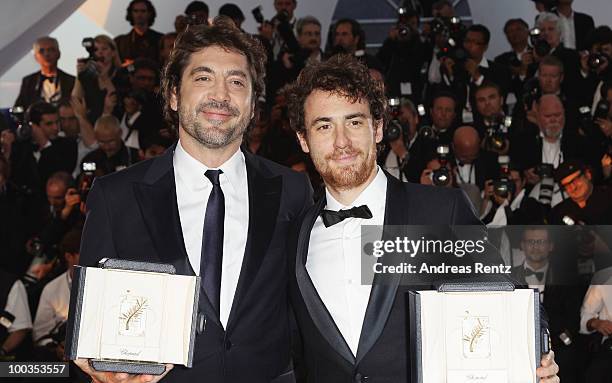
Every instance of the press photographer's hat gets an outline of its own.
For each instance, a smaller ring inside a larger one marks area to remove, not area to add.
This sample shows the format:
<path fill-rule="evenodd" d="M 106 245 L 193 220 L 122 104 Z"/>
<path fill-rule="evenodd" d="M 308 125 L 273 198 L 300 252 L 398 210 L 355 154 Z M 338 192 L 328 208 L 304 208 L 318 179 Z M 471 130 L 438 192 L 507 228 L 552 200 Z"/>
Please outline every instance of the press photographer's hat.
<path fill-rule="evenodd" d="M 562 180 L 572 174 L 578 171 L 585 171 L 587 168 L 586 164 L 581 160 L 577 159 L 571 159 L 566 161 L 559 165 L 554 174 L 555 181 L 559 183 Z"/>

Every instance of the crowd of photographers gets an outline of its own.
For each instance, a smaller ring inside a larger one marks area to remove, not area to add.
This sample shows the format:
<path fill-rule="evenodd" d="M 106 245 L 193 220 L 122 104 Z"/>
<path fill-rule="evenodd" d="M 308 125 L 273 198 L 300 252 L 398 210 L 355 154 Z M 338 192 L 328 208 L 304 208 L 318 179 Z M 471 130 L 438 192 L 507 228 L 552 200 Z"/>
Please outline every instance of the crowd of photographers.
<path fill-rule="evenodd" d="M 278 90 L 297 78 L 302 68 L 336 54 L 354 54 L 370 69 L 370 74 L 384 83 L 388 99 L 388 119 L 378 153 L 379 165 L 401 181 L 464 189 L 484 223 L 491 227 L 511 225 L 557 225 L 581 227 L 612 224 L 612 65 L 612 31 L 609 26 L 595 26 L 591 17 L 573 10 L 571 0 L 533 1 L 540 14 L 533 22 L 511 17 L 499 32 L 477 23 L 469 25 L 456 16 L 451 1 L 406 0 L 397 13 L 397 20 L 379 50 L 366 49 L 367 37 L 361 25 L 354 19 L 335 19 L 324 41 L 319 20 L 311 16 L 295 17 L 296 0 L 273 0 L 277 14 L 268 21 L 259 7 L 251 11 L 260 28 L 256 35 L 268 52 L 265 98 L 258 100 L 258 113 L 243 143 L 244 149 L 308 174 L 316 191 L 322 184 L 308 157 L 302 153 L 289 126 L 285 101 Z M 0 307 L 0 360 L 62 360 L 63 321 L 67 318 L 72 266 L 77 264 L 87 193 L 95 177 L 118 171 L 136 162 L 159 155 L 176 141 L 176 131 L 164 121 L 159 92 L 160 74 L 178 35 L 190 25 L 208 23 L 212 15 L 204 2 L 194 1 L 175 19 L 175 31 L 163 34 L 152 29 L 157 12 L 149 0 L 132 0 L 125 14 L 133 29 L 113 39 L 105 35 L 82 39 L 87 56 L 76 62 L 76 78 L 57 68 L 61 48 L 57 40 L 44 36 L 34 41 L 34 56 L 41 69 L 23 79 L 17 102 L 0 121 Z M 554 289 L 548 260 L 561 246 L 552 244 L 560 233 L 541 226 L 536 230 L 505 231 L 493 237 L 506 260 L 516 266 L 521 282 L 548 292 L 543 300 L 551 318 L 552 339 L 563 381 L 578 382 L 586 372 L 591 383 L 608 368 L 602 355 L 612 357 L 611 291 L 588 287 L 592 276 L 611 265 L 607 239 L 588 229 L 573 229 L 578 257 L 575 276 L 585 282 L 570 289 Z M 491 33 L 505 33 L 509 50 L 490 61 L 487 52 Z M 239 28 L 246 18 L 239 6 L 229 3 L 220 7 L 219 14 L 231 18 Z M 600 334 L 595 339 L 584 334 Z"/>

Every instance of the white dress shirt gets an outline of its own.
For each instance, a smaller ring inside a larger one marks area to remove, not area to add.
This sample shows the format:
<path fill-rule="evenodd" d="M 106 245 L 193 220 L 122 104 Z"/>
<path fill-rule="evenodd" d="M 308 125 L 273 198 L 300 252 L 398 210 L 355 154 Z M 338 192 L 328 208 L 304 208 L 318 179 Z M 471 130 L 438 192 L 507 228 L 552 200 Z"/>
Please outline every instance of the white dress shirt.
<path fill-rule="evenodd" d="M 326 209 L 333 210 L 347 209 L 367 204 L 373 216 L 371 219 L 351 218 L 346 219 L 341 222 L 326 228 L 320 215 L 317 219 L 311 233 L 306 267 L 314 286 L 352 352 L 356 355 L 363 322 L 369 299 L 371 287 L 371 282 L 367 284 L 361 284 L 361 225 L 383 225 L 386 200 L 387 178 L 382 170 L 378 169 L 376 177 L 350 206 L 344 206 L 339 202 L 326 190 Z"/>
<path fill-rule="evenodd" d="M 456 163 L 457 184 L 476 184 L 475 167 L 473 163 L 467 164 L 468 163 L 461 164 L 457 160 Z"/>
<path fill-rule="evenodd" d="M 612 321 L 612 269 L 608 268 L 600 271 L 595 274 L 592 283 L 584 297 L 581 310 L 580 333 L 587 334 L 595 332 L 591 331 L 587 328 L 587 323 L 590 319 L 595 318 L 602 320 Z M 608 338 L 604 337 L 602 341 Z"/>
<path fill-rule="evenodd" d="M 575 23 L 574 22 L 574 12 L 572 11 L 569 17 L 565 17 L 562 13 L 558 13 L 559 19 L 559 23 L 561 31 L 561 40 L 566 48 L 576 49 Z"/>
<path fill-rule="evenodd" d="M 19 280 L 16 280 L 10 290 L 8 296 L 6 305 L 4 310 L 12 314 L 15 318 L 12 324 L 8 329 L 9 333 L 24 329 L 28 329 L 32 328 L 31 316 L 28 304 L 28 297 L 23 283 Z"/>
<path fill-rule="evenodd" d="M 440 50 L 438 47 L 434 47 L 431 61 L 429 66 L 428 73 L 428 82 L 431 84 L 436 84 L 442 82 L 442 76 L 440 71 L 441 67 L 441 63 L 437 57 L 437 55 Z"/>
<path fill-rule="evenodd" d="M 222 270 L 220 296 L 220 322 L 226 327 L 243 261 L 246 244 L 249 221 L 249 207 L 247 174 L 244 154 L 239 149 L 233 156 L 218 168 L 223 171 L 219 179 L 225 202 Z M 178 208 L 185 246 L 191 266 L 196 274 L 200 273 L 201 250 L 204 221 L 208 199 L 213 186 L 204 173 L 210 169 L 190 155 L 183 149 L 179 140 L 173 157 Z"/>
<path fill-rule="evenodd" d="M 557 166 L 558 167 L 563 160 L 563 155 L 561 149 L 561 136 L 553 144 L 542 137 L 542 163 L 552 164 L 556 170 Z"/>
<path fill-rule="evenodd" d="M 49 344 L 52 340 L 48 338 L 38 343 L 37 341 L 42 337 L 49 334 L 56 325 L 67 320 L 69 308 L 71 279 L 68 270 L 54 279 L 45 286 L 42 292 L 34 321 L 32 333 L 33 340 L 40 345 Z"/>

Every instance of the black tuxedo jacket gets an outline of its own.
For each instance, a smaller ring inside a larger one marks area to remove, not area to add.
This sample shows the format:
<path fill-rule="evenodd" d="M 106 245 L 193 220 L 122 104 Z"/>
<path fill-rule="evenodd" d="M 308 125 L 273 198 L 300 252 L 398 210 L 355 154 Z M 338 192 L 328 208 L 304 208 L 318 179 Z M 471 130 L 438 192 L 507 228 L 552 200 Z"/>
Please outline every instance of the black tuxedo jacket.
<path fill-rule="evenodd" d="M 534 134 L 526 134 L 520 137 L 520 141 L 513 147 L 511 146 L 511 157 L 520 169 L 527 169 L 532 168 L 541 163 L 543 143 L 543 139 L 538 132 Z M 561 138 L 561 149 L 563 161 L 579 158 L 584 159 L 591 163 L 590 149 L 589 142 L 576 132 L 569 128 L 564 128 L 563 134 Z"/>
<path fill-rule="evenodd" d="M 542 293 L 544 298 L 543 305 L 549 319 L 548 322 L 554 350 L 565 346 L 559 337 L 561 333 L 565 332 L 571 337 L 575 338 L 579 331 L 580 325 L 580 309 L 585 291 L 584 287 L 580 286 L 576 283 L 578 277 L 569 273 L 565 265 L 557 264 L 550 264 L 544 281 L 545 289 Z M 514 279 L 522 284 L 527 285 L 525 277 L 525 265 L 520 265 L 512 268 L 512 274 Z M 556 253 L 552 256 L 558 259 L 557 255 L 562 256 L 566 256 L 566 254 Z"/>
<path fill-rule="evenodd" d="M 19 94 L 15 102 L 14 106 L 21 106 L 27 109 L 32 104 L 43 99 L 40 97 L 41 91 L 41 75 L 40 71 L 31 74 L 23 78 Z M 61 89 L 61 99 L 66 100 L 70 98 L 75 81 L 75 77 L 64 72 L 58 69 L 57 72 L 58 79 Z"/>
<path fill-rule="evenodd" d="M 574 24 L 576 44 L 576 50 L 580 51 L 590 48 L 588 38 L 589 40 L 590 35 L 595 28 L 594 22 L 593 18 L 589 15 L 582 13 L 573 11 L 574 20 Z M 559 11 L 555 13 L 559 15 Z"/>
<path fill-rule="evenodd" d="M 178 365 L 164 378 L 164 382 L 274 382 L 293 377 L 293 371 L 287 372 L 290 359 L 290 338 L 287 289 L 289 255 L 286 251 L 286 240 L 289 228 L 300 214 L 312 204 L 312 190 L 306 177 L 281 166 L 245 152 L 249 199 L 249 226 L 244 259 L 227 327 L 223 328 L 205 293 L 200 294 L 199 310 L 206 316 L 206 329 L 196 337 L 193 367 L 188 369 Z M 105 177 L 97 178 L 87 200 L 88 213 L 84 229 L 80 261 L 81 265 L 92 266 L 105 257 L 166 263 L 174 265 L 178 274 L 194 275 L 185 247 L 177 203 L 173 164 L 173 147 L 162 156 L 139 163 L 129 168 Z"/>
<path fill-rule="evenodd" d="M 477 86 L 472 80 L 466 70 L 462 69 L 456 71 L 453 82 L 450 87 L 453 92 L 458 96 L 459 102 L 462 109 L 468 102 L 472 106 L 472 110 L 476 112 L 475 93 Z M 505 97 L 507 93 L 511 90 L 511 72 L 504 66 L 488 59 L 488 68 L 480 66 L 479 71 L 484 78 L 482 83 L 488 82 L 492 82 L 498 85 L 502 91 L 502 97 Z M 469 100 L 468 97 L 468 88 L 469 90 Z"/>
<path fill-rule="evenodd" d="M 415 288 L 413 280 L 414 276 L 397 274 L 381 284 L 381 274 L 377 274 L 374 280 L 364 320 L 356 357 L 351 351 L 319 296 L 307 271 L 306 265 L 311 229 L 326 203 L 324 197 L 307 212 L 298 231 L 293 233 L 296 252 L 294 275 L 290 288 L 292 302 L 303 340 L 303 358 L 307 382 L 326 383 L 346 383 L 375 382 L 387 383 L 408 382 L 411 375 L 409 348 L 410 344 L 408 325 L 408 290 L 428 289 L 422 285 Z M 464 193 L 458 189 L 441 188 L 401 182 L 387 174 L 387 189 L 384 225 L 481 225 Z"/>

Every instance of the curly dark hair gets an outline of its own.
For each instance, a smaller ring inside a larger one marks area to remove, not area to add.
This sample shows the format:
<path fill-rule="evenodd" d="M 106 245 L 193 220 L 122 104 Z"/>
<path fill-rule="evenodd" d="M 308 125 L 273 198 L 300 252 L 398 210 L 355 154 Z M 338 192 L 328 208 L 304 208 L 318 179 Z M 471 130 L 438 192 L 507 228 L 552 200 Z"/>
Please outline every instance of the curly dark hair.
<path fill-rule="evenodd" d="M 179 34 L 169 58 L 163 70 L 160 91 L 164 100 L 164 116 L 171 126 L 177 129 L 179 120 L 178 113 L 171 108 L 170 103 L 173 92 L 179 95 L 182 75 L 193 54 L 211 46 L 215 46 L 244 55 L 247 60 L 249 72 L 252 80 L 252 101 L 254 105 L 264 90 L 266 53 L 260 41 L 243 32 L 228 18 L 224 16 L 217 16 L 210 26 L 204 24 L 190 25 L 185 32 Z"/>
<path fill-rule="evenodd" d="M 126 20 L 131 23 L 129 25 L 134 25 L 132 14 L 132 8 L 134 4 L 142 3 L 146 5 L 148 12 L 149 10 L 149 14 L 148 27 L 152 26 L 155 20 L 156 16 L 156 10 L 150 0 L 132 0 L 129 4 L 126 10 Z"/>
<path fill-rule="evenodd" d="M 336 55 L 323 62 L 310 65 L 303 69 L 295 82 L 283 88 L 282 93 L 287 101 L 290 124 L 293 130 L 300 134 L 305 134 L 304 105 L 307 98 L 313 91 L 318 90 L 329 92 L 348 98 L 352 103 L 364 100 L 369 104 L 369 108 L 374 120 L 386 122 L 386 101 L 383 84 L 371 77 L 367 67 L 352 55 Z"/>

